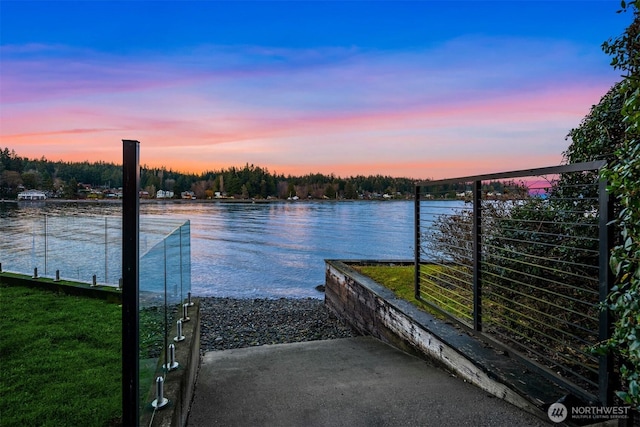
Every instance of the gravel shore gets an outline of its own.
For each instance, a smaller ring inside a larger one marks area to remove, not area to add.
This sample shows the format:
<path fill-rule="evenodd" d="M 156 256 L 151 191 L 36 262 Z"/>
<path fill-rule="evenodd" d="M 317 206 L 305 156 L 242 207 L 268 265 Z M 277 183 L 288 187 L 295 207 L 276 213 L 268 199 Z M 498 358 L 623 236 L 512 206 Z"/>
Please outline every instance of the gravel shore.
<path fill-rule="evenodd" d="M 319 299 L 240 299 L 209 297 L 200 297 L 201 341 L 201 354 L 211 351 L 274 344 L 331 339 L 358 336 L 357 332 L 337 319 Z"/>

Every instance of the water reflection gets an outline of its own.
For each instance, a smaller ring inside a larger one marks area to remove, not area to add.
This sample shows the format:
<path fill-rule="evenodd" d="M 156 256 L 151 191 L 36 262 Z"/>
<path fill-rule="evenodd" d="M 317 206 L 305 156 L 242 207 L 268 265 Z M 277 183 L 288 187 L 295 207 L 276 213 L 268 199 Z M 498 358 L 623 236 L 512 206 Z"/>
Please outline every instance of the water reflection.
<path fill-rule="evenodd" d="M 258 297 L 324 297 L 314 288 L 324 282 L 324 259 L 383 259 L 408 260 L 413 258 L 413 202 L 297 202 L 249 203 L 178 203 L 166 202 L 141 204 L 141 229 L 145 218 L 171 222 L 190 220 L 191 240 L 191 285 L 193 295 L 249 298 Z M 121 204 L 72 203 L 68 204 L 48 203 L 44 206 L 7 206 L 12 204 L 0 203 L 0 227 L 3 237 L 0 246 L 0 257 L 5 258 L 7 251 L 32 251 L 31 242 L 26 242 L 33 232 L 34 218 L 49 214 L 80 218 L 84 216 L 106 216 L 108 221 L 118 221 L 121 214 Z M 90 243 L 104 239 L 104 226 L 98 230 L 69 221 L 67 226 L 69 230 L 78 230 L 66 245 L 59 241 L 71 258 L 86 256 Z M 141 230 L 141 252 L 153 246 L 153 229 Z M 118 254 L 109 252 L 106 256 L 109 261 L 118 259 Z M 90 255 L 105 258 L 104 253 Z M 112 276 L 111 270 L 107 269 L 107 276 Z M 106 238 L 117 239 L 115 235 Z"/>

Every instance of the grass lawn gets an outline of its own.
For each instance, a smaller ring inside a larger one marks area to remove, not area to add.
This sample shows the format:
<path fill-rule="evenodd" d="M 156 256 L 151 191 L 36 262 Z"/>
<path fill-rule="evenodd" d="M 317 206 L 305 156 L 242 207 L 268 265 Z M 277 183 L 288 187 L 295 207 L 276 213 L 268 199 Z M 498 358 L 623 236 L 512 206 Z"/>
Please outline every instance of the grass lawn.
<path fill-rule="evenodd" d="M 391 290 L 399 297 L 409 301 L 415 300 L 414 295 L 414 266 L 412 265 L 358 265 L 353 264 L 349 266 Z"/>
<path fill-rule="evenodd" d="M 405 300 L 411 303 L 420 309 L 433 315 L 437 318 L 444 319 L 443 315 L 422 300 L 415 299 L 414 276 L 414 265 L 382 265 L 349 265 L 354 269 L 367 276 L 394 292 L 396 296 Z M 461 304 L 459 300 L 450 296 L 451 292 L 436 283 L 433 278 L 446 272 L 443 267 L 434 265 L 425 265 L 420 268 L 423 273 L 427 272 L 431 279 L 427 280 L 422 280 L 421 287 L 421 298 L 430 300 L 431 302 L 452 313 L 459 313 Z M 466 300 L 471 296 L 465 295 Z M 466 307 L 469 311 L 472 308 Z"/>
<path fill-rule="evenodd" d="M 106 426 L 117 424 L 121 415 L 121 306 L 100 300 L 64 295 L 42 290 L 16 286 L 8 286 L 0 283 L 0 353 L 2 361 L 0 372 L 0 423 L 3 427 L 14 426 Z"/>
<path fill-rule="evenodd" d="M 422 310 L 432 313 L 434 311 L 430 306 L 415 298 L 414 283 L 414 265 L 349 265 L 354 269 L 367 276 L 394 292 L 396 296 L 410 302 Z"/>

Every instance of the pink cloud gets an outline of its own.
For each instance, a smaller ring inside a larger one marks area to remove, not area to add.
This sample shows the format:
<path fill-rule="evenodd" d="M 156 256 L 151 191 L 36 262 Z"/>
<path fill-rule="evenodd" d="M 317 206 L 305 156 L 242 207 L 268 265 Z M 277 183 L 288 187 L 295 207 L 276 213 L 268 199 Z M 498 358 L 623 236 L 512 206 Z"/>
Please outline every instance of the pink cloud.
<path fill-rule="evenodd" d="M 15 149 L 31 147 L 20 155 L 39 157 L 44 145 L 60 147 L 58 152 L 69 153 L 78 150 L 75 160 L 105 160 L 105 151 L 115 150 L 108 159 L 119 162 L 118 144 L 120 139 L 133 138 L 142 140 L 143 157 L 148 164 L 169 165 L 177 169 L 204 170 L 249 162 L 263 165 L 258 154 L 271 153 L 267 167 L 286 170 L 322 168 L 326 172 L 347 173 L 352 166 L 354 173 L 364 173 L 367 163 L 370 170 L 388 170 L 389 174 L 402 171 L 417 177 L 442 177 L 446 170 L 468 170 L 465 159 L 459 156 L 459 152 L 474 153 L 475 169 L 484 162 L 498 167 L 508 157 L 510 166 L 519 151 L 527 161 L 522 167 L 543 167 L 544 163 L 533 163 L 534 141 L 543 137 L 539 132 L 515 146 L 508 134 L 516 135 L 534 131 L 539 127 L 559 129 L 554 140 L 564 143 L 563 138 L 572 126 L 576 126 L 591 104 L 599 98 L 599 91 L 577 87 L 543 93 L 505 95 L 499 99 L 447 105 L 426 106 L 405 110 L 343 113 L 301 116 L 289 118 L 279 116 L 269 119 L 255 112 L 240 113 L 227 123 L 207 122 L 207 117 L 190 117 L 186 120 L 146 117 L 126 117 L 116 112 L 109 114 L 109 108 L 100 111 L 94 116 L 109 118 L 114 127 L 76 128 L 3 135 L 3 142 Z M 439 159 L 417 167 L 411 166 L 415 157 L 429 158 L 434 155 Z M 552 152 L 536 156 L 541 159 L 558 159 L 563 147 Z M 395 164 L 383 164 L 375 159 L 376 149 L 380 157 L 397 159 Z M 66 120 L 64 115 L 58 118 L 52 115 L 48 118 L 47 123 Z M 477 153 L 487 153 L 484 159 L 477 158 Z M 333 160 L 321 163 L 325 156 Z M 289 158 L 288 153 L 302 158 Z M 284 160 L 294 164 L 287 167 Z M 398 135 L 402 135 L 402 141 L 397 141 Z M 71 111 L 70 118 L 77 116 Z"/>
<path fill-rule="evenodd" d="M 25 46 L 22 53 L 17 46 L 2 50 L 0 133 L 3 145 L 13 148 L 22 156 L 56 159 L 120 161 L 120 139 L 140 139 L 143 163 L 183 170 L 199 171 L 252 163 L 285 172 L 307 173 L 314 170 L 342 175 L 375 173 L 440 178 L 472 169 L 476 173 L 507 169 L 545 166 L 545 162 L 557 163 L 566 143 L 563 139 L 613 83 L 612 74 L 588 73 L 586 65 L 600 61 L 581 54 L 575 46 L 485 39 L 471 40 L 461 39 L 429 51 L 390 52 L 324 48 L 300 50 L 253 47 L 204 47 L 165 58 L 126 58 L 58 47 Z M 63 52 L 59 58 L 34 55 L 42 50 Z"/>

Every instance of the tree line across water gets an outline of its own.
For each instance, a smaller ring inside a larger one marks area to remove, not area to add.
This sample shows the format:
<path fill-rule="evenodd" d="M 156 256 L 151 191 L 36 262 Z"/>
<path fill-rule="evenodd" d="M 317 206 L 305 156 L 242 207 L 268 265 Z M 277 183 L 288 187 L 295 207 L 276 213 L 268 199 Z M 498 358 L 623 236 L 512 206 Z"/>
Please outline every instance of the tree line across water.
<path fill-rule="evenodd" d="M 416 180 L 409 178 L 397 178 L 381 175 L 341 177 L 319 173 L 295 176 L 273 173 L 262 167 L 247 164 L 243 167 L 231 167 L 217 171 L 207 171 L 199 174 L 178 172 L 171 169 L 141 166 L 140 189 L 152 197 L 160 190 L 172 192 L 175 198 L 180 198 L 182 193 L 191 192 L 196 198 L 203 199 L 218 197 L 250 198 L 265 199 L 272 198 L 283 199 L 294 197 L 308 199 L 410 198 L 413 194 Z M 71 199 L 86 197 L 91 194 L 95 196 L 122 188 L 122 166 L 113 163 L 99 162 L 75 162 L 49 161 L 45 158 L 31 159 L 19 156 L 12 148 L 0 149 L 0 198 L 15 199 L 20 191 L 31 189 L 42 190 L 52 197 Z"/>

